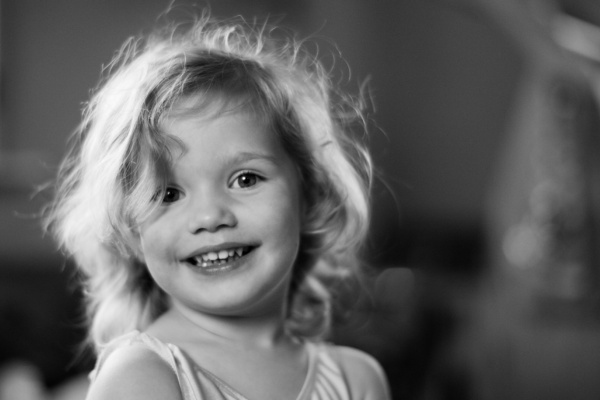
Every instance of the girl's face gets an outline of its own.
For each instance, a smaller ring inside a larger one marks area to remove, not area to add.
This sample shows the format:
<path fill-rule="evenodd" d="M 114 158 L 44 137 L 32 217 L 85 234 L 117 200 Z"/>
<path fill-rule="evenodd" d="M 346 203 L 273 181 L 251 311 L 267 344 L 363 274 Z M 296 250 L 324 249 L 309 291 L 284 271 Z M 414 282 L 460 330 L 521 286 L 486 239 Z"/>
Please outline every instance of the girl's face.
<path fill-rule="evenodd" d="M 183 152 L 174 149 L 174 158 L 166 193 L 159 208 L 140 227 L 140 244 L 142 255 L 154 280 L 171 298 L 174 306 L 204 313 L 235 316 L 263 314 L 267 312 L 280 312 L 285 303 L 293 266 L 299 249 L 301 217 L 300 182 L 295 166 L 268 125 L 247 113 L 237 112 L 206 118 L 190 115 L 168 119 L 163 127 L 166 133 L 178 138 L 183 145 Z"/>

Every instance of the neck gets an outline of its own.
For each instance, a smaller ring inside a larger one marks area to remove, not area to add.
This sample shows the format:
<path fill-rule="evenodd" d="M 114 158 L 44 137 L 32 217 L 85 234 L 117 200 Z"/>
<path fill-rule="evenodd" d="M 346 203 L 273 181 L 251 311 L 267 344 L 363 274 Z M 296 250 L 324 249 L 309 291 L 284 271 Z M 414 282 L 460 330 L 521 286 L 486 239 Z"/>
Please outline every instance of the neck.
<path fill-rule="evenodd" d="M 171 326 L 180 326 L 185 329 L 178 330 L 190 339 L 199 339 L 234 346 L 238 344 L 247 348 L 248 346 L 266 348 L 273 347 L 285 341 L 290 339 L 285 330 L 285 309 L 270 312 L 251 316 L 226 316 L 209 314 L 192 311 L 178 304 L 174 304 L 165 316 L 170 322 Z"/>

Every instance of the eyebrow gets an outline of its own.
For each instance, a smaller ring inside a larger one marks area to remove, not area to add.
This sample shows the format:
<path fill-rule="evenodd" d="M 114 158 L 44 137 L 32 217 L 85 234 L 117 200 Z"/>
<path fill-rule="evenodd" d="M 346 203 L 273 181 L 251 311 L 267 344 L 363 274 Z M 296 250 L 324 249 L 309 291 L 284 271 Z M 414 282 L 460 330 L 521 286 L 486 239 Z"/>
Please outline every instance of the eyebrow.
<path fill-rule="evenodd" d="M 279 161 L 278 157 L 268 154 L 252 152 L 239 152 L 228 161 L 233 164 L 245 162 L 255 160 L 264 160 L 273 164 L 279 165 Z"/>

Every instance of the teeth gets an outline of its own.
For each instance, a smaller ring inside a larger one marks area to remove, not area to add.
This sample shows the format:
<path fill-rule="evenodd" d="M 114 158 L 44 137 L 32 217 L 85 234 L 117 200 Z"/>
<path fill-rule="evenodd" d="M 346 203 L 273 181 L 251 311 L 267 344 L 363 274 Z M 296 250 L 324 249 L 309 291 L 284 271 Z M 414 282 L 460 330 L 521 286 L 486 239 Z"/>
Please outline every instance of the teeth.
<path fill-rule="evenodd" d="M 244 247 L 239 248 L 226 250 L 221 250 L 217 252 L 208 252 L 194 257 L 192 263 L 196 265 L 204 268 L 215 265 L 219 265 L 224 264 L 229 261 L 237 259 L 244 255 Z"/>

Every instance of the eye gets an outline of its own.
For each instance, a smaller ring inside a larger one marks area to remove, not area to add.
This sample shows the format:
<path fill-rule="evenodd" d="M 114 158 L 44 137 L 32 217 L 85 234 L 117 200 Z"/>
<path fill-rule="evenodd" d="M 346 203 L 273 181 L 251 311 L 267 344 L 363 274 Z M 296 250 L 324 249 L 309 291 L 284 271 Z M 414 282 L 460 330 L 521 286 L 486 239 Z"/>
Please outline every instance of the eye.
<path fill-rule="evenodd" d="M 177 201 L 180 199 L 181 193 L 178 189 L 174 188 L 168 187 L 165 191 L 162 202 L 165 203 L 172 203 Z"/>
<path fill-rule="evenodd" d="M 256 174 L 248 171 L 245 171 L 236 176 L 232 184 L 232 187 L 237 188 L 245 189 L 253 186 L 257 184 L 262 178 Z"/>

